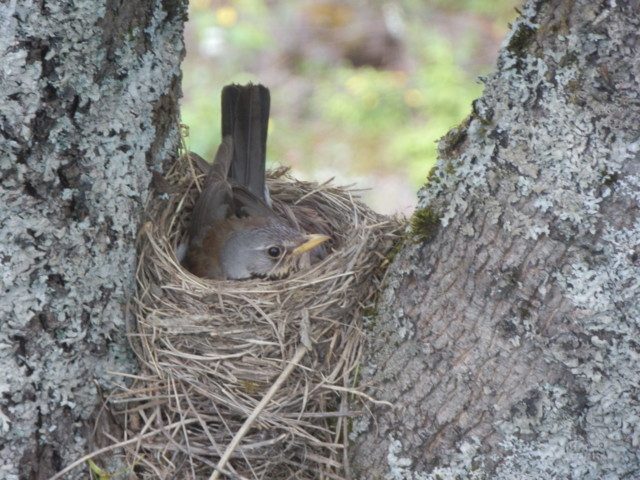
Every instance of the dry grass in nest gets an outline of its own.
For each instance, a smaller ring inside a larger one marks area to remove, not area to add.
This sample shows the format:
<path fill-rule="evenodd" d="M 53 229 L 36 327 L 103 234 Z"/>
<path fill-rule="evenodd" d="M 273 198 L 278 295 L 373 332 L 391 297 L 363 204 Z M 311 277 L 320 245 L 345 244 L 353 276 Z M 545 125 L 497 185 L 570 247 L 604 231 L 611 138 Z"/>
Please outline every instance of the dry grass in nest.
<path fill-rule="evenodd" d="M 270 185 L 275 209 L 282 214 L 296 216 L 304 228 L 309 206 L 316 210 L 315 222 L 330 230 L 334 240 L 332 254 L 322 262 L 283 280 L 217 281 L 196 278 L 180 267 L 174 252 L 184 238 L 184 232 L 203 177 L 194 162 L 184 155 L 165 177 L 164 194 L 156 194 L 148 203 L 149 220 L 139 237 L 138 296 L 136 300 L 137 330 L 131 337 L 142 364 L 134 385 L 110 400 L 126 407 L 121 418 L 124 428 L 127 454 L 134 478 L 157 479 L 218 478 L 217 468 L 223 465 L 221 478 L 274 479 L 340 479 L 349 477 L 346 461 L 350 418 L 362 413 L 368 401 L 354 386 L 364 338 L 363 313 L 372 306 L 389 250 L 397 239 L 400 223 L 374 212 L 354 198 L 348 189 L 290 180 L 282 170 L 271 175 Z"/>

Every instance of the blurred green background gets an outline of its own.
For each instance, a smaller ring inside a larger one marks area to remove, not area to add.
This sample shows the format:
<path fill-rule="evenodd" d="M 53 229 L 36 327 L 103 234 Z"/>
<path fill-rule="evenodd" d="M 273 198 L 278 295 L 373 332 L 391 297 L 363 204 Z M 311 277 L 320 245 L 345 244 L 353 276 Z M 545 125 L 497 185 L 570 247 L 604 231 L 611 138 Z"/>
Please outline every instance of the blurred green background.
<path fill-rule="evenodd" d="M 362 197 L 378 211 L 411 213 L 416 193 L 434 164 L 438 139 L 468 116 L 472 101 L 483 93 L 477 77 L 491 72 L 501 43 L 521 1 L 511 0 L 348 1 L 296 0 L 191 0 L 186 36 L 187 56 L 183 64 L 182 122 L 188 126 L 187 147 L 211 160 L 220 141 L 220 91 L 227 83 L 261 82 L 270 88 L 272 97 L 268 150 L 268 163 L 292 166 L 295 177 L 320 182 L 335 176 L 336 182 L 363 188 Z"/>

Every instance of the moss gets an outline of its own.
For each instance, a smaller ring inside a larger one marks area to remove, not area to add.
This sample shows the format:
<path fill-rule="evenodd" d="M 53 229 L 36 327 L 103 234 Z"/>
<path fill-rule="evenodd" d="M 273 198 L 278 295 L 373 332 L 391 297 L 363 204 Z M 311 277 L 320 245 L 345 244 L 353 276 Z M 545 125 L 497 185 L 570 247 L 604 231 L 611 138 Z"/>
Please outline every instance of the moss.
<path fill-rule="evenodd" d="M 619 177 L 618 173 L 616 172 L 611 172 L 606 168 L 604 168 L 601 172 L 602 180 L 603 184 L 608 187 L 612 185 L 618 181 Z"/>
<path fill-rule="evenodd" d="M 520 24 L 517 29 L 513 34 L 507 46 L 507 50 L 514 54 L 515 56 L 522 57 L 526 55 L 528 48 L 534 41 L 536 36 L 537 30 L 528 25 L 524 24 Z"/>
<path fill-rule="evenodd" d="M 449 131 L 441 140 L 439 147 L 439 151 L 440 157 L 449 159 L 457 156 L 461 146 L 467 138 L 467 130 L 472 118 L 473 117 L 469 116 L 457 126 Z"/>
<path fill-rule="evenodd" d="M 415 242 L 430 242 L 436 235 L 441 223 L 441 214 L 435 211 L 433 208 L 427 207 L 416 210 L 410 220 L 410 232 Z"/>

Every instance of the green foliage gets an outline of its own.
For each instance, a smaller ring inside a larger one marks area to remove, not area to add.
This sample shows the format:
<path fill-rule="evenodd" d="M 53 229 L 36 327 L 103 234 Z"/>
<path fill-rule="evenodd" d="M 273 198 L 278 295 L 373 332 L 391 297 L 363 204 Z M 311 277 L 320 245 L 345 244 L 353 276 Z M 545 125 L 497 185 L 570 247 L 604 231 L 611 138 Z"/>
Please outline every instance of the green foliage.
<path fill-rule="evenodd" d="M 406 58 L 397 69 L 354 68 L 347 60 L 337 61 L 311 55 L 291 55 L 273 34 L 300 11 L 295 2 L 284 1 L 268 9 L 265 0 L 238 0 L 229 7 L 212 8 L 207 0 L 195 0 L 192 16 L 198 41 L 207 45 L 216 34 L 224 45 L 224 53 L 207 62 L 187 59 L 185 63 L 183 122 L 190 127 L 189 147 L 211 159 L 219 142 L 219 91 L 228 82 L 266 81 L 247 71 L 259 72 L 267 58 L 278 60 L 270 68 L 271 76 L 281 60 L 283 86 L 272 85 L 272 119 L 268 156 L 303 172 L 319 167 L 346 173 L 349 169 L 356 175 L 398 173 L 409 175 L 415 188 L 422 185 L 436 160 L 437 141 L 471 112 L 471 103 L 483 91 L 475 77 L 489 71 L 491 66 L 478 60 L 478 46 L 485 40 L 483 31 L 459 27 L 454 33 L 434 23 L 433 12 L 446 16 L 452 11 L 470 11 L 473 18 L 483 16 L 476 23 L 506 32 L 507 17 L 514 17 L 514 0 L 487 2 L 479 0 L 433 0 L 427 4 L 417 0 L 408 0 L 398 3 L 404 24 L 403 53 Z M 308 84 L 308 95 L 296 96 L 289 93 L 290 85 Z"/>
<path fill-rule="evenodd" d="M 423 183 L 427 173 L 436 161 L 437 142 L 448 130 L 461 121 L 470 110 L 471 102 L 481 94 L 481 86 L 460 66 L 461 54 L 454 52 L 454 46 L 440 35 L 424 32 L 417 29 L 410 46 L 419 65 L 411 75 L 403 71 L 389 71 L 366 68 L 355 69 L 345 66 L 327 71 L 324 79 L 318 81 L 318 87 L 313 99 L 313 108 L 325 122 L 340 128 L 343 136 L 361 140 L 365 145 L 375 145 L 375 167 L 389 170 L 404 166 L 417 186 Z M 371 168 L 370 164 L 361 168 Z"/>

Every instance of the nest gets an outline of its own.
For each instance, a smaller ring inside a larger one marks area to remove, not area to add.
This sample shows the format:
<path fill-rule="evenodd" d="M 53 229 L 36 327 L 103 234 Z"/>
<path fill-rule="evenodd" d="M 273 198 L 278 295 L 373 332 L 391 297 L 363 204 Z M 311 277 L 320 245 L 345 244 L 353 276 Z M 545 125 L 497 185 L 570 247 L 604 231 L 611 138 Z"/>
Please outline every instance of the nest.
<path fill-rule="evenodd" d="M 346 460 L 350 419 L 364 413 L 370 400 L 356 388 L 359 361 L 364 343 L 363 319 L 372 309 L 388 255 L 398 237 L 400 222 L 376 213 L 355 199 L 350 189 L 292 180 L 283 169 L 268 174 L 274 209 L 312 233 L 323 233 L 306 225 L 311 220 L 333 236 L 332 253 L 320 263 L 282 280 L 217 281 L 197 278 L 181 268 L 175 253 L 181 243 L 204 176 L 190 156 L 184 155 L 161 181 L 164 192 L 155 194 L 147 204 L 148 221 L 139 236 L 138 292 L 135 308 L 138 321 L 131 339 L 142 365 L 134 384 L 111 400 L 126 407 L 119 413 L 124 430 L 124 447 L 136 478 L 152 479 L 223 478 L 278 479 L 338 479 L 350 477 Z"/>

